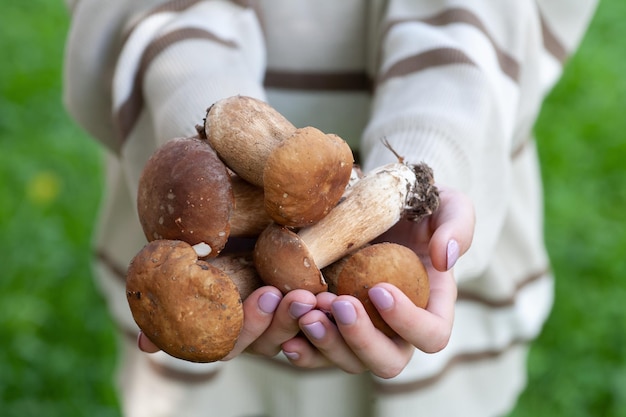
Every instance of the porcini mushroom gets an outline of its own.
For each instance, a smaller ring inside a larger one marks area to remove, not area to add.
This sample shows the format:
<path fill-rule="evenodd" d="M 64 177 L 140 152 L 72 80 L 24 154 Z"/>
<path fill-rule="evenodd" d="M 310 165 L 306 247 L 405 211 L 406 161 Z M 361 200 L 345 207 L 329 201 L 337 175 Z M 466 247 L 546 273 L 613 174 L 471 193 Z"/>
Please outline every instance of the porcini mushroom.
<path fill-rule="evenodd" d="M 429 281 L 427 272 L 419 257 L 410 249 L 397 243 L 383 242 L 364 247 L 332 264 L 324 269 L 324 275 L 328 283 L 330 291 L 340 295 L 351 295 L 360 300 L 373 323 L 377 328 L 390 337 L 395 336 L 395 332 L 384 320 L 369 298 L 368 291 L 375 285 L 381 282 L 387 282 L 397 286 L 417 307 L 426 308 L 429 299 L 430 289 Z"/>
<path fill-rule="evenodd" d="M 435 186 L 432 171 L 426 164 L 409 165 L 399 162 L 383 166 L 368 173 L 351 187 L 342 201 L 317 223 L 300 229 L 297 233 L 281 225 L 272 224 L 262 232 L 256 243 L 254 251 L 254 262 L 261 277 L 265 283 L 275 286 L 284 292 L 303 287 L 313 292 L 323 291 L 328 287 L 320 270 L 350 253 L 357 250 L 389 229 L 403 217 L 416 221 L 433 212 L 438 206 L 438 192 Z"/>
<path fill-rule="evenodd" d="M 193 245 L 203 243 L 207 257 L 215 257 L 220 253 L 230 236 L 256 236 L 272 221 L 263 208 L 264 195 L 263 190 L 248 183 L 230 172 L 206 141 L 195 137 L 171 139 L 156 150 L 144 167 L 139 182 L 137 201 L 139 219 L 148 241 L 160 239 L 175 240 L 182 240 Z"/>
<path fill-rule="evenodd" d="M 341 197 L 350 179 L 354 158 L 348 144 L 336 135 L 324 133 L 313 127 L 296 128 L 271 106 L 260 100 L 243 96 L 236 96 L 219 100 L 208 109 L 204 125 L 204 135 L 226 165 L 245 180 L 264 189 L 266 211 L 275 222 L 292 227 L 301 227 L 314 223 L 327 214 Z"/>
<path fill-rule="evenodd" d="M 172 356 L 192 362 L 213 362 L 221 359 L 232 350 L 243 326 L 243 310 L 241 296 L 237 287 L 225 272 L 207 262 L 200 260 L 193 247 L 186 242 L 169 240 L 156 240 L 149 243 L 133 258 L 127 271 L 126 286 L 127 299 L 135 322 L 147 337 L 159 348 Z"/>
<path fill-rule="evenodd" d="M 210 249 L 209 256 L 217 256 L 226 243 L 230 233 L 229 221 L 233 208 L 233 192 L 227 168 L 206 141 L 193 137 L 171 139 L 156 150 L 143 168 L 138 187 L 137 208 L 141 225 L 148 241 L 164 239 L 171 240 L 182 240 L 192 245 L 204 242 Z"/>
<path fill-rule="evenodd" d="M 353 155 L 347 143 L 334 134 L 326 134 L 313 127 L 304 127 L 295 131 L 292 135 L 275 148 L 267 159 L 263 175 L 263 185 L 265 196 L 265 210 L 276 223 L 292 227 L 302 227 L 315 223 L 328 214 L 341 198 L 352 175 Z"/>
<path fill-rule="evenodd" d="M 208 108 L 203 128 L 205 136 L 211 145 L 226 164 L 230 168 L 245 180 L 258 186 L 263 186 L 263 172 L 267 158 L 276 146 L 292 134 L 297 129 L 286 118 L 266 102 L 252 97 L 238 95 L 220 99 Z"/>

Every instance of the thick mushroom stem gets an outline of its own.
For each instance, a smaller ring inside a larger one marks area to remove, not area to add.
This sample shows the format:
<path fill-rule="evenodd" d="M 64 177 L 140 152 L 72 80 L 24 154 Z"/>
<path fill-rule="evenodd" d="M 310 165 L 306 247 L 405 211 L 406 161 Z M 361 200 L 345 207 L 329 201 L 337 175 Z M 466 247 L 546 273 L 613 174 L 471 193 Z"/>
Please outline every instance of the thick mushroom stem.
<path fill-rule="evenodd" d="M 230 176 L 234 200 L 234 204 L 229 221 L 230 225 L 230 237 L 256 237 L 273 221 L 264 208 L 264 193 L 263 189 L 248 182 L 235 174 Z"/>
<path fill-rule="evenodd" d="M 263 283 L 254 266 L 251 253 L 223 253 L 217 257 L 206 260 L 211 265 L 224 272 L 232 281 L 236 286 L 240 294 L 241 300 L 245 300 L 252 292 L 261 287 Z"/>
<path fill-rule="evenodd" d="M 410 219 L 416 221 L 433 212 L 438 206 L 438 192 L 435 186 L 431 168 L 424 164 L 411 166 L 403 163 L 393 163 L 381 167 L 368 173 L 351 187 L 345 198 L 329 214 L 314 225 L 301 229 L 297 234 L 306 245 L 318 268 L 323 268 L 363 246 L 389 229 L 405 216 Z"/>

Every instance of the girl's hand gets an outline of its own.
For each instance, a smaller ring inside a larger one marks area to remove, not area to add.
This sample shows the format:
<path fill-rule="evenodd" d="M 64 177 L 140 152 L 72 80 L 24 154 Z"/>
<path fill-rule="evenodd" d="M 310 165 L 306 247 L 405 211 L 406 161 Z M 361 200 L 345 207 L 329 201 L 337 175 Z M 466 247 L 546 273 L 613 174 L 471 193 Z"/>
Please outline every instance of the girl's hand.
<path fill-rule="evenodd" d="M 418 308 L 395 286 L 383 282 L 370 289 L 369 295 L 382 317 L 399 334 L 391 339 L 375 328 L 358 299 L 350 296 L 338 296 L 328 293 L 317 294 L 317 309 L 305 314 L 299 321 L 300 327 L 309 340 L 295 338 L 284 343 L 281 348 L 295 365 L 309 368 L 335 365 L 348 372 L 356 373 L 368 370 L 383 378 L 390 378 L 399 374 L 410 360 L 415 348 L 432 353 L 443 349 L 448 343 L 452 328 L 457 290 L 452 269 L 458 258 L 467 251 L 472 241 L 474 228 L 474 212 L 472 203 L 463 193 L 445 188 L 440 188 L 441 206 L 433 215 L 419 223 L 401 222 L 377 240 L 397 242 L 411 248 L 419 255 L 429 274 L 431 293 L 427 309 Z M 324 311 L 332 312 L 335 323 L 328 318 Z"/>

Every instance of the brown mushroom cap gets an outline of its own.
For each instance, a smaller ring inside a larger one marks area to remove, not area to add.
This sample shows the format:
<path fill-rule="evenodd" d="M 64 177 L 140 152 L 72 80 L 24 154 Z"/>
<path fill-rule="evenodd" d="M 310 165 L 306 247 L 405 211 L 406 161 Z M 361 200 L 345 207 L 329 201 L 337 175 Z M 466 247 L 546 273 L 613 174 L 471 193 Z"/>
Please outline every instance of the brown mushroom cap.
<path fill-rule="evenodd" d="M 182 240 L 192 245 L 203 242 L 212 247 L 209 256 L 217 256 L 227 241 L 230 231 L 229 219 L 233 209 L 233 193 L 227 168 L 206 141 L 198 138 L 178 138 L 169 141 L 156 150 L 144 167 L 139 182 L 137 204 L 140 222 L 148 241 L 160 239 Z"/>
<path fill-rule="evenodd" d="M 336 135 L 326 134 L 313 127 L 305 127 L 296 130 L 293 135 L 280 143 L 268 157 L 263 174 L 263 181 L 265 196 L 265 209 L 275 222 L 292 227 L 303 227 L 314 223 L 325 216 L 335 206 L 342 196 L 351 177 L 354 160 L 352 152 L 348 144 Z"/>
<path fill-rule="evenodd" d="M 253 257 L 256 268 L 261 278 L 267 285 L 271 285 L 286 293 L 295 289 L 304 289 L 316 293 L 327 290 L 327 285 L 321 273 L 307 247 L 296 234 L 285 227 L 277 224 L 272 224 L 265 229 L 259 237 L 254 248 Z"/>
<path fill-rule="evenodd" d="M 418 257 L 410 248 L 394 243 L 385 242 L 367 246 L 332 265 L 328 269 L 324 269 L 324 273 L 331 287 L 339 295 L 347 294 L 359 298 L 373 323 L 377 328 L 390 337 L 396 334 L 382 318 L 368 296 L 368 290 L 380 282 L 387 282 L 396 286 L 413 301 L 416 306 L 423 308 L 427 306 L 430 292 L 429 281 L 426 269 Z"/>
<path fill-rule="evenodd" d="M 126 287 L 128 302 L 135 321 L 147 337 L 162 350 L 174 357 L 194 362 L 213 362 L 221 359 L 232 350 L 243 326 L 243 309 L 240 295 L 236 286 L 225 273 L 206 262 L 198 259 L 194 250 L 187 242 L 158 240 L 149 243 L 134 257 L 128 269 Z"/>

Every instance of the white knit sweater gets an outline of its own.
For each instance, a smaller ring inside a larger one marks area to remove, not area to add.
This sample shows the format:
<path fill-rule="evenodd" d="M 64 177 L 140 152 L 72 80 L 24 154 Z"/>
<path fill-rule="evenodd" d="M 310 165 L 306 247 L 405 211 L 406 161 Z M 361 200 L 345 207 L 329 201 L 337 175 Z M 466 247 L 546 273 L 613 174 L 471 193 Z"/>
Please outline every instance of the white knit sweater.
<path fill-rule="evenodd" d="M 531 341 L 540 331 L 552 305 L 552 280 L 543 242 L 542 197 L 539 170 L 532 129 L 543 99 L 558 79 L 564 63 L 577 46 L 594 9 L 595 0 L 423 0 L 275 0 L 243 1 L 84 0 L 75 2 L 66 53 L 65 102 L 73 118 L 108 149 L 109 161 L 106 203 L 96 247 L 100 280 L 120 329 L 136 332 L 123 292 L 123 273 L 129 260 L 145 243 L 134 209 L 137 181 L 144 163 L 158 145 L 174 137 L 194 134 L 209 105 L 223 97 L 240 94 L 266 99 L 297 126 L 311 125 L 344 138 L 358 152 L 365 171 L 395 159 L 379 140 L 385 138 L 410 162 L 426 161 L 433 168 L 438 182 L 465 191 L 475 203 L 477 218 L 474 244 L 455 269 L 460 291 L 454 330 L 448 347 L 434 356 L 416 352 L 410 365 L 398 378 L 378 382 L 382 391 L 407 390 L 436 381 L 456 362 L 477 360 Z M 166 365 L 197 373 L 199 368 L 163 357 Z"/>

